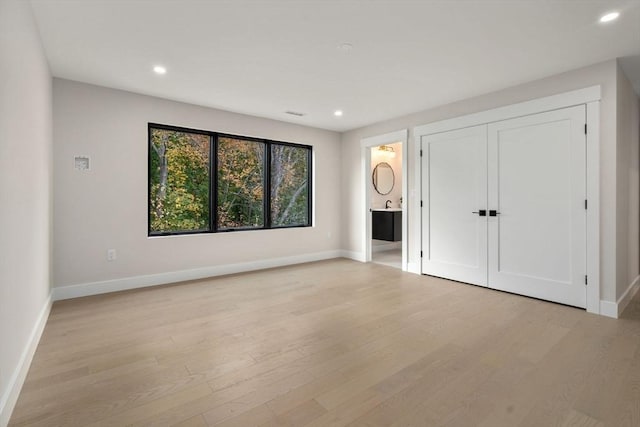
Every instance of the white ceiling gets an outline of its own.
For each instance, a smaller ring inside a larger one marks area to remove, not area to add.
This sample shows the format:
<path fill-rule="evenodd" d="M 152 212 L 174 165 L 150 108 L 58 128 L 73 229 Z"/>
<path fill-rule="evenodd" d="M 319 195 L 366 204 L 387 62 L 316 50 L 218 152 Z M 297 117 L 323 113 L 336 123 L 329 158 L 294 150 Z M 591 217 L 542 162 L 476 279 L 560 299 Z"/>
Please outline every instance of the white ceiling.
<path fill-rule="evenodd" d="M 202 0 L 31 0 L 50 65 L 54 76 L 222 109 L 340 131 L 347 130 L 522 83 L 617 57 L 632 57 L 625 69 L 638 74 L 632 80 L 640 88 L 640 67 L 634 67 L 640 54 L 640 0 L 451 0 L 445 1 L 355 0 L 253 0 L 208 1 Z M 612 9 L 622 12 L 618 21 L 603 26 L 597 22 L 600 15 Z M 154 75 L 151 68 L 160 63 L 169 69 L 165 76 Z M 283 113 L 288 110 L 306 113 L 305 117 L 294 117 Z M 337 48 L 344 42 L 354 45 L 349 53 Z M 345 110 L 342 118 L 333 117 L 336 109 Z"/>

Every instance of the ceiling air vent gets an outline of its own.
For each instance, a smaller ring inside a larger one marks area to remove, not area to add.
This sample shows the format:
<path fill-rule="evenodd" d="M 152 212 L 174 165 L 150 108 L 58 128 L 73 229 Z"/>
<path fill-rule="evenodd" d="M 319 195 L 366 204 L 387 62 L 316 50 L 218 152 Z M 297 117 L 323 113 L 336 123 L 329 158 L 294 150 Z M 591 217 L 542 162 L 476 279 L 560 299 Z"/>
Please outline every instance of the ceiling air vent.
<path fill-rule="evenodd" d="M 285 114 L 287 114 L 299 117 L 305 116 L 305 113 L 298 112 L 292 111 L 285 111 Z"/>

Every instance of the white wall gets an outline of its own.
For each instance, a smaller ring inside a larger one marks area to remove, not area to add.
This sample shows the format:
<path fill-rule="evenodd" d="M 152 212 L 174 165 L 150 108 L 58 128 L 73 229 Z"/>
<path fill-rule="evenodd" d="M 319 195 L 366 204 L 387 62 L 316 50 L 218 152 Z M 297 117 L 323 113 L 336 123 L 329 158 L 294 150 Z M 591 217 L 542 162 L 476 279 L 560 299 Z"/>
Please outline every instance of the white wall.
<path fill-rule="evenodd" d="M 0 425 L 6 425 L 26 373 L 33 349 L 39 338 L 41 321 L 46 319 L 50 289 L 51 150 L 51 78 L 28 2 L 19 0 L 0 0 Z"/>
<path fill-rule="evenodd" d="M 155 98 L 66 80 L 54 79 L 54 287 L 82 285 L 98 290 L 98 282 L 129 279 L 142 276 L 291 257 L 326 253 L 340 250 L 341 220 L 339 216 L 340 174 L 340 138 L 338 133 Z M 147 122 L 152 122 L 312 145 L 314 152 L 314 227 L 303 228 L 148 238 L 147 230 Z M 91 171 L 81 172 L 73 168 L 73 155 L 89 155 L 92 163 Z M 117 260 L 108 263 L 105 252 L 110 248 L 117 249 Z"/>
<path fill-rule="evenodd" d="M 640 199 L 640 177 L 639 173 L 640 153 L 639 149 L 640 141 L 640 111 L 639 100 L 629 80 L 619 66 L 617 74 L 617 161 L 618 165 L 617 174 L 617 198 L 616 227 L 617 243 L 616 247 L 617 275 L 616 298 L 620 299 L 635 281 L 640 273 L 640 235 L 639 231 Z"/>
<path fill-rule="evenodd" d="M 503 90 L 416 113 L 346 132 L 342 136 L 342 174 L 344 191 L 342 195 L 343 240 L 342 245 L 345 250 L 359 253 L 365 251 L 362 246 L 364 229 L 361 219 L 360 195 L 363 191 L 361 181 L 360 139 L 409 128 L 409 145 L 405 151 L 408 161 L 409 177 L 407 206 L 409 210 L 403 213 L 408 216 L 408 260 L 410 268 L 419 265 L 419 216 L 410 210 L 412 201 L 418 197 L 419 185 L 415 181 L 414 171 L 418 165 L 415 158 L 413 127 L 477 112 L 596 85 L 601 85 L 602 91 L 601 109 L 600 194 L 601 244 L 601 299 L 616 302 L 616 161 L 616 84 L 617 64 L 615 59 Z"/>
<path fill-rule="evenodd" d="M 400 199 L 402 196 L 402 143 L 385 144 L 393 149 L 397 156 L 391 157 L 383 154 L 375 147 L 371 148 L 371 168 L 369 174 L 370 177 L 376 165 L 381 162 L 385 162 L 389 164 L 393 170 L 395 179 L 394 186 L 390 193 L 386 195 L 381 195 L 376 191 L 372 180 L 369 181 L 369 189 L 371 196 L 371 209 L 385 208 L 386 200 L 391 200 L 390 208 L 400 208 Z"/>

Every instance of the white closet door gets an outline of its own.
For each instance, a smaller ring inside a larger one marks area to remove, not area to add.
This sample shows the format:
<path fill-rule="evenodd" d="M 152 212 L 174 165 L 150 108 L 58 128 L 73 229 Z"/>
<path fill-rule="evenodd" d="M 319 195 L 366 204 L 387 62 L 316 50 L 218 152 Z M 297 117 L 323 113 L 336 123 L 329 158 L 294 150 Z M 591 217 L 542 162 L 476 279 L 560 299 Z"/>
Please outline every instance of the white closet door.
<path fill-rule="evenodd" d="M 586 307 L 585 273 L 586 269 L 586 244 L 585 177 L 586 169 L 585 106 L 579 106 L 488 124 L 488 150 L 489 190 L 488 209 L 498 211 L 497 216 L 489 216 L 488 284 L 493 288 L 580 307 Z"/>
<path fill-rule="evenodd" d="M 422 137 L 421 144 L 423 153 L 422 162 L 422 198 L 423 202 L 422 217 L 422 246 L 423 250 L 422 273 L 484 286 L 487 282 L 487 217 L 474 212 L 487 209 L 487 126 L 474 127 Z"/>

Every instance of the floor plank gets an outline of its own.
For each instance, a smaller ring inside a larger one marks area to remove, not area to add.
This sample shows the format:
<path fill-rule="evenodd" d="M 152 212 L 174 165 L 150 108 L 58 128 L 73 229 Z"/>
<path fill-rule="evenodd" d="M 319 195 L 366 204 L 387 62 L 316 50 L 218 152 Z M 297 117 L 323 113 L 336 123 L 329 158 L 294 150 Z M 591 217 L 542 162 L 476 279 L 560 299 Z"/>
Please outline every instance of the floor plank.
<path fill-rule="evenodd" d="M 578 309 L 440 279 L 405 273 L 385 265 L 339 259 L 59 302 L 55 303 L 9 425 L 14 426 L 319 426 L 591 426 L 640 426 L 640 293 L 618 321 L 590 314 Z"/>

